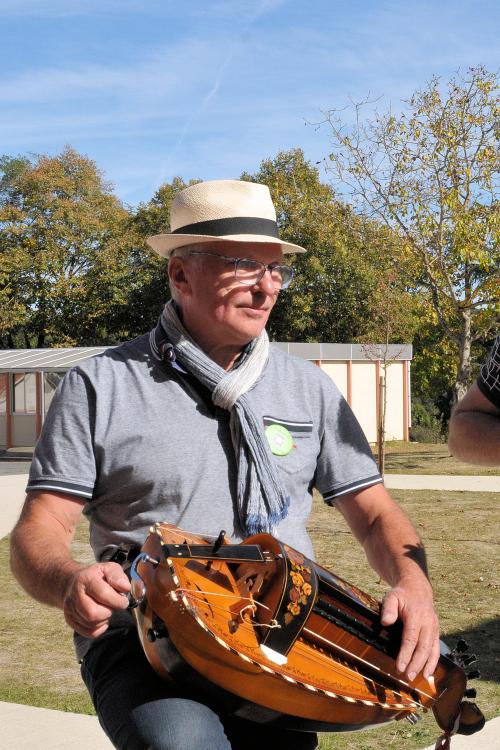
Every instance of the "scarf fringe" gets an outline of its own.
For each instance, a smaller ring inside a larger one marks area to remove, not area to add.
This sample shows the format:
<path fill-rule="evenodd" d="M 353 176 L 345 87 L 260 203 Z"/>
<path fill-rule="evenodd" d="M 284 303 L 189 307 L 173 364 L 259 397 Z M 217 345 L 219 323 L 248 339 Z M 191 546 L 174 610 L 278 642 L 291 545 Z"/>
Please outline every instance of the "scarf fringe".
<path fill-rule="evenodd" d="M 272 532 L 272 529 L 287 516 L 290 502 L 290 496 L 286 497 L 287 504 L 280 514 L 269 514 L 264 518 L 257 515 L 251 515 L 246 518 L 246 533 L 250 536 L 261 533 L 265 533 Z"/>

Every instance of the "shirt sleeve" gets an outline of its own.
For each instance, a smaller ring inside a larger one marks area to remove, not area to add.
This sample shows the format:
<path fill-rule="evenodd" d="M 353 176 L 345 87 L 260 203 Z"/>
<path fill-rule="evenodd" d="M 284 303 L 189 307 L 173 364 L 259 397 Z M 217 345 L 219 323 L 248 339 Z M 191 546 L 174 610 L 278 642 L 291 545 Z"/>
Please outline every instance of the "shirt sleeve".
<path fill-rule="evenodd" d="M 325 419 L 320 454 L 318 459 L 315 484 L 327 504 L 334 504 L 336 498 L 365 488 L 383 482 L 367 440 L 353 412 L 339 391 L 335 387 L 333 395 L 325 411 Z"/>
<path fill-rule="evenodd" d="M 35 449 L 26 491 L 41 490 L 62 492 L 86 499 L 92 499 L 96 477 L 96 465 L 93 444 L 95 405 L 95 392 L 85 375 L 76 368 L 69 371 L 60 384 L 53 398 L 44 422 L 42 432 Z"/>
<path fill-rule="evenodd" d="M 500 335 L 499 333 L 488 357 L 481 368 L 480 374 L 477 380 L 477 384 L 483 395 L 497 407 L 500 408 Z"/>

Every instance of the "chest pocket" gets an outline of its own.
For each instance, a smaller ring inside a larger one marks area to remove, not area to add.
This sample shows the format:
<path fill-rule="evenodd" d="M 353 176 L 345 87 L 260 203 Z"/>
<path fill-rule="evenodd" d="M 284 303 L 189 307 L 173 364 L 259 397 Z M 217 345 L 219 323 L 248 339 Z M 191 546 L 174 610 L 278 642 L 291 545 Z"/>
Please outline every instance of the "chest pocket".
<path fill-rule="evenodd" d="M 281 470 L 288 474 L 296 474 L 309 465 L 314 474 L 316 455 L 316 440 L 314 439 L 313 422 L 309 421 L 291 421 L 272 416 L 264 416 L 263 420 L 266 439 L 270 448 L 276 463 Z"/>

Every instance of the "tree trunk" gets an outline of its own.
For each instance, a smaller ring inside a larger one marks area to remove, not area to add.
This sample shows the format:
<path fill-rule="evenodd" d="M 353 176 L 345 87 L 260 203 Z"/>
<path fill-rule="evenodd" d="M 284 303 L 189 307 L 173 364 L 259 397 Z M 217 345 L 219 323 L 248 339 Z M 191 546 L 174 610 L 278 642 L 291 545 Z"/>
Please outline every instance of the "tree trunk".
<path fill-rule="evenodd" d="M 378 466 L 380 474 L 383 476 L 385 472 L 385 441 L 386 401 L 386 384 L 385 371 L 386 365 L 384 362 L 384 373 L 380 376 L 378 385 L 379 391 L 379 402 L 380 406 L 379 415 L 379 421 L 377 433 L 378 453 Z"/>
<path fill-rule="evenodd" d="M 471 314 L 470 310 L 466 310 L 462 313 L 463 325 L 459 343 L 459 365 L 456 380 L 453 387 L 453 406 L 465 395 L 469 387 L 471 378 L 471 345 L 472 341 L 471 328 Z"/>

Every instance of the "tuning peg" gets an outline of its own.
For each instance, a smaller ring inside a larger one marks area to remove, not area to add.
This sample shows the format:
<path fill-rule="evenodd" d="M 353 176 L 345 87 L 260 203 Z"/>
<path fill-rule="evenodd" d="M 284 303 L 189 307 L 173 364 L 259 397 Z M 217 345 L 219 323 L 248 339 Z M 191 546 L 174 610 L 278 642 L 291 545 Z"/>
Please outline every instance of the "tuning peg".
<path fill-rule="evenodd" d="M 213 546 L 212 553 L 214 555 L 216 555 L 218 551 L 224 542 L 226 533 L 225 530 L 221 530 Z"/>
<path fill-rule="evenodd" d="M 465 691 L 464 695 L 465 697 L 470 698 L 476 698 L 477 696 L 477 692 L 475 688 L 469 688 Z"/>
<path fill-rule="evenodd" d="M 422 717 L 419 715 L 414 713 L 412 713 L 408 715 L 407 714 L 406 718 L 408 722 L 412 725 L 416 724 L 420 721 Z"/>
<path fill-rule="evenodd" d="M 458 653 L 462 653 L 466 652 L 469 648 L 469 645 L 464 639 L 460 638 L 457 643 L 454 649 L 454 651 Z"/>
<path fill-rule="evenodd" d="M 164 627 L 160 627 L 156 628 L 149 628 L 146 634 L 147 640 L 152 643 L 159 639 L 164 638 L 168 636 L 168 630 Z"/>
<path fill-rule="evenodd" d="M 214 557 L 224 542 L 226 533 L 225 530 L 221 530 L 213 546 L 211 553 Z M 209 560 L 205 566 L 207 571 L 211 569 L 213 560 Z"/>
<path fill-rule="evenodd" d="M 471 672 L 467 673 L 467 678 L 468 680 L 477 679 L 481 677 L 481 674 L 479 670 L 474 670 Z"/>
<path fill-rule="evenodd" d="M 474 654 L 472 654 L 467 656 L 461 657 L 460 661 L 461 661 L 462 665 L 465 667 L 469 666 L 477 661 L 477 656 Z"/>

